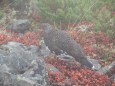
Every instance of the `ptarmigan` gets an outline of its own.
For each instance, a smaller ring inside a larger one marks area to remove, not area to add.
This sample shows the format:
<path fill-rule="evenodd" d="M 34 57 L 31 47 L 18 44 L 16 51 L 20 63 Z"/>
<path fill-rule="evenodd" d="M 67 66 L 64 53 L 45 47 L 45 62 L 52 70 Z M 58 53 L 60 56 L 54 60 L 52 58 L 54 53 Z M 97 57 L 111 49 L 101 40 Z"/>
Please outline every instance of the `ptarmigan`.
<path fill-rule="evenodd" d="M 80 46 L 67 32 L 63 30 L 58 29 L 54 29 L 50 24 L 46 23 L 42 23 L 40 26 L 40 29 L 41 27 L 44 31 L 44 36 L 43 34 L 45 44 L 46 44 L 47 47 L 48 45 L 49 50 L 53 52 L 55 52 L 55 54 L 60 54 L 62 51 L 67 53 L 69 55 L 75 58 L 75 60 L 79 62 L 80 64 L 85 66 L 91 69 L 93 68 L 93 64 L 88 60 L 83 52 L 83 51 Z"/>

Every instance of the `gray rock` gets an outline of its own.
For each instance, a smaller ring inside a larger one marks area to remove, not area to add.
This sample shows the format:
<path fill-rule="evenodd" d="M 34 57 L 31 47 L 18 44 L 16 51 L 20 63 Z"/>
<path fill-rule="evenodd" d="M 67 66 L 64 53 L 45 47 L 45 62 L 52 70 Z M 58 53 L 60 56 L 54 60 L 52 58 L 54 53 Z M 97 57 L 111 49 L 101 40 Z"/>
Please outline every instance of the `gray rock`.
<path fill-rule="evenodd" d="M 26 4 L 27 0 L 8 0 L 9 4 L 10 2 L 10 7 L 15 9 L 16 10 L 25 10 L 26 6 Z"/>
<path fill-rule="evenodd" d="M 9 5 L 11 9 L 13 9 L 14 12 L 15 10 L 15 16 L 14 14 L 13 18 L 20 19 L 28 19 L 29 12 L 30 6 L 30 0 L 8 0 L 9 4 L 7 5 Z"/>
<path fill-rule="evenodd" d="M 110 64 L 104 67 L 103 67 L 99 70 L 96 72 L 102 75 L 106 75 L 104 74 L 108 75 L 111 80 L 115 82 L 115 61 Z"/>
<path fill-rule="evenodd" d="M 111 69 L 115 69 L 115 61 L 111 63 L 111 64 L 104 67 L 103 67 L 98 71 L 97 72 L 102 75 L 109 73 L 111 74 Z"/>
<path fill-rule="evenodd" d="M 40 44 L 41 42 L 41 44 L 39 48 L 39 50 L 38 55 L 46 57 L 51 53 L 50 51 L 44 42 L 44 40 L 41 40 Z"/>
<path fill-rule="evenodd" d="M 60 73 L 61 76 L 61 73 L 59 70 L 60 69 L 58 69 L 52 65 L 51 64 L 47 64 L 47 68 L 45 68 L 49 71 L 56 72 Z"/>
<path fill-rule="evenodd" d="M 63 60 L 73 60 L 75 58 L 71 56 L 66 53 L 61 53 L 63 54 L 58 55 L 59 58 Z"/>
<path fill-rule="evenodd" d="M 36 55 L 34 52 L 29 51 L 27 47 L 29 46 L 23 46 L 25 45 L 20 43 L 14 42 L 9 42 L 8 44 L 4 45 L 3 44 L 0 48 L 0 86 L 48 86 L 48 81 L 49 83 L 47 72 L 45 66 L 44 60 Z"/>
<path fill-rule="evenodd" d="M 29 51 L 36 54 L 38 53 L 39 47 L 38 47 L 34 45 L 29 45 L 31 46 L 26 46 L 25 49 L 27 51 Z"/>
<path fill-rule="evenodd" d="M 110 79 L 115 82 L 115 74 L 111 76 Z"/>
<path fill-rule="evenodd" d="M 17 20 L 14 20 L 9 23 L 6 28 L 7 29 L 8 29 L 14 32 L 19 33 L 23 33 L 28 30 L 29 30 L 29 29 L 31 26 L 31 22 L 29 20 L 25 19 L 21 19 Z"/>
<path fill-rule="evenodd" d="M 88 57 L 87 57 L 90 62 L 92 63 L 94 68 L 92 69 L 97 70 L 99 70 L 101 67 L 101 65 L 100 65 L 98 60 L 92 59 Z"/>

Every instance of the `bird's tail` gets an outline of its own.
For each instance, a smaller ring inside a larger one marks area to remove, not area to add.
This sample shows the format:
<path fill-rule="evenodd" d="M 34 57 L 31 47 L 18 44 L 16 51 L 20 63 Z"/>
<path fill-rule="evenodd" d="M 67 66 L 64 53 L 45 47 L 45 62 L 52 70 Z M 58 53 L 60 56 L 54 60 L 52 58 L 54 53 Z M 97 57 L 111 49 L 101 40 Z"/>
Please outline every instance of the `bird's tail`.
<path fill-rule="evenodd" d="M 80 59 L 82 60 L 80 61 L 81 65 L 85 66 L 91 69 L 92 69 L 93 65 L 88 59 L 89 58 L 85 57 Z"/>
<path fill-rule="evenodd" d="M 92 69 L 93 65 L 88 59 L 85 55 L 79 54 L 80 55 L 76 54 L 77 55 L 74 54 L 73 56 L 77 62 L 78 62 L 83 66 L 85 66 L 91 69 Z"/>

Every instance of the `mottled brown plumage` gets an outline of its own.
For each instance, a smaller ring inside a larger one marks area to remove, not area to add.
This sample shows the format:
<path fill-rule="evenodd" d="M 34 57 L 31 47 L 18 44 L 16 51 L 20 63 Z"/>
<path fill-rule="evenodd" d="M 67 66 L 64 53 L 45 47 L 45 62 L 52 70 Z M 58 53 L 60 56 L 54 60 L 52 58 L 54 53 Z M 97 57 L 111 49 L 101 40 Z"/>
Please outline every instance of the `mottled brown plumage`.
<path fill-rule="evenodd" d="M 79 62 L 83 65 L 88 66 L 86 67 L 92 68 L 93 66 L 88 60 L 83 52 L 83 51 L 80 46 L 81 45 L 77 44 L 75 40 L 66 32 L 62 30 L 53 29 L 52 26 L 46 23 L 43 23 L 41 26 L 44 30 L 45 31 L 44 36 L 44 41 L 46 45 L 51 50 L 49 51 L 54 51 L 56 55 L 57 54 L 61 53 L 61 51 L 65 52 L 75 58 L 75 60 Z"/>

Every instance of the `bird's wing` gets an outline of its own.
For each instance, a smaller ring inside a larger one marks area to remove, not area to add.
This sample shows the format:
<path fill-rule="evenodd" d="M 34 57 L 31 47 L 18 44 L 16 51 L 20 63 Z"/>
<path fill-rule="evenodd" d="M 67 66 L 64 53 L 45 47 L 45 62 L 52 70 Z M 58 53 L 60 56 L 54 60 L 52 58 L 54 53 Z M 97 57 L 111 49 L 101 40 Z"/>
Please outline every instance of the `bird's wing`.
<path fill-rule="evenodd" d="M 76 43 L 76 41 L 67 33 L 64 31 L 57 32 L 57 36 L 55 36 L 55 44 L 59 48 L 70 55 L 75 54 L 80 56 L 80 55 L 83 55 L 83 52 L 79 44 Z M 81 54 L 79 55 L 79 54 Z M 58 33 L 59 33 L 59 34 Z"/>
<path fill-rule="evenodd" d="M 44 40 L 47 47 L 48 45 L 48 47 L 50 50 L 51 51 L 56 53 L 54 54 L 60 54 L 61 53 L 61 49 L 56 45 L 57 39 L 56 34 L 53 32 L 51 32 L 47 34 L 44 36 Z"/>

